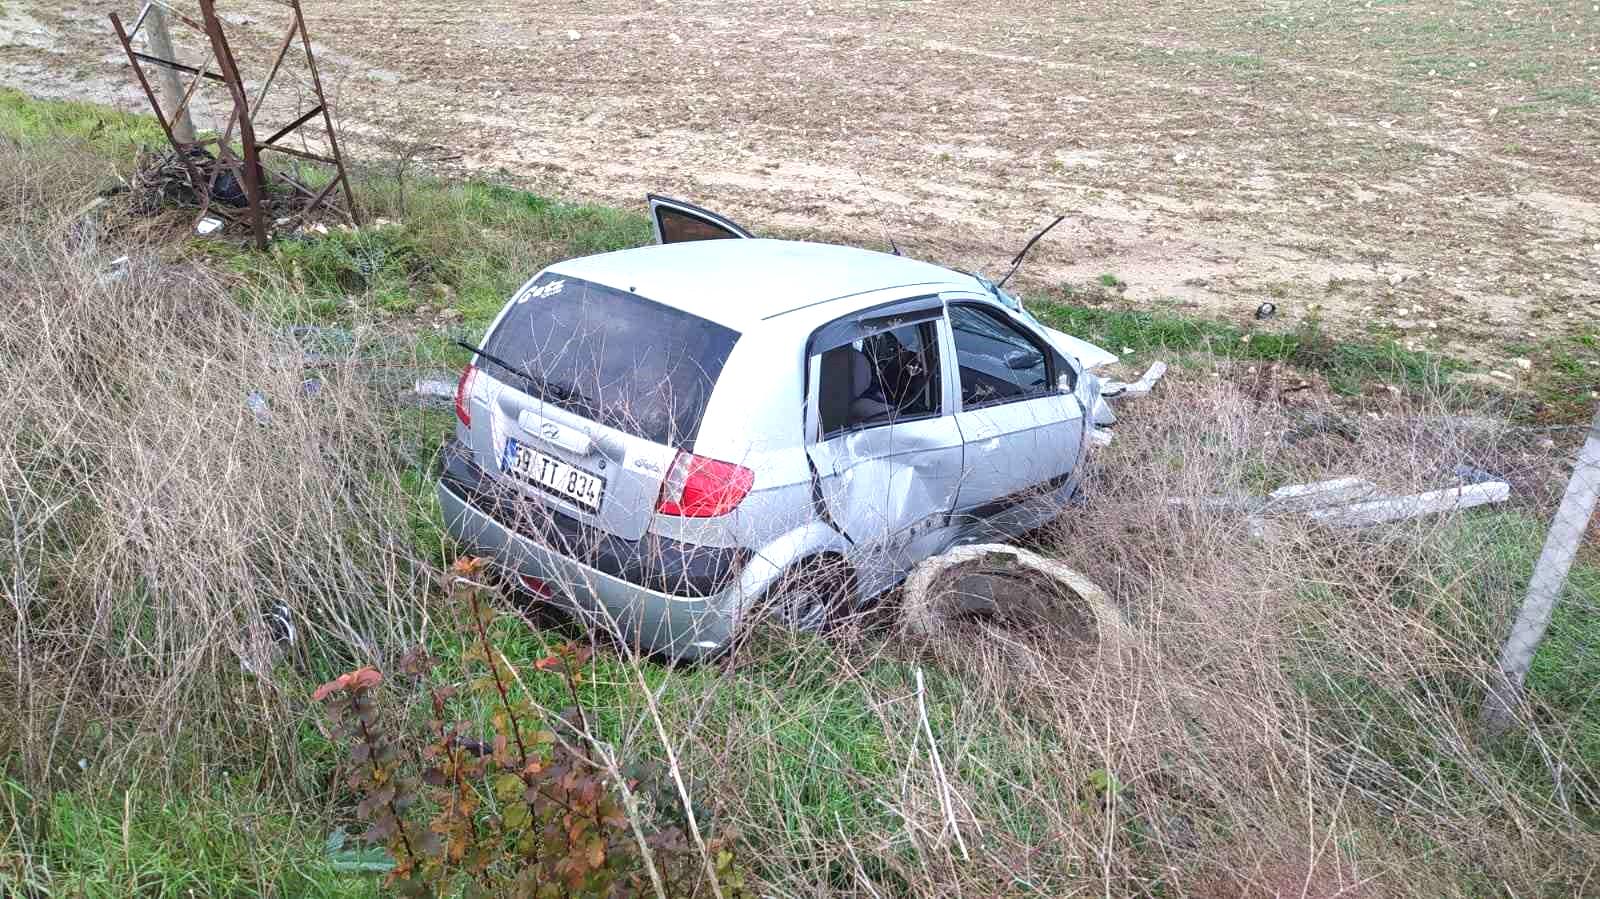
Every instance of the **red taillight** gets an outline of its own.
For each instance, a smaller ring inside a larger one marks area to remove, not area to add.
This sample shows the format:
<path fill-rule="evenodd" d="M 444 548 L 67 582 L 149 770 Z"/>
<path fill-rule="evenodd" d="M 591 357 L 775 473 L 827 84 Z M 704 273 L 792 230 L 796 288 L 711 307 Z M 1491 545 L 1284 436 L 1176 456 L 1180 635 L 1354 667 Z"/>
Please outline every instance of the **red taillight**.
<path fill-rule="evenodd" d="M 750 491 L 755 473 L 744 467 L 679 451 L 664 480 L 657 509 L 660 514 L 694 518 L 714 517 L 724 515 L 736 508 Z"/>
<path fill-rule="evenodd" d="M 472 382 L 477 373 L 476 367 L 469 365 L 463 371 L 459 377 L 454 400 L 455 414 L 462 425 L 470 427 L 471 423 L 471 415 L 468 403 Z"/>

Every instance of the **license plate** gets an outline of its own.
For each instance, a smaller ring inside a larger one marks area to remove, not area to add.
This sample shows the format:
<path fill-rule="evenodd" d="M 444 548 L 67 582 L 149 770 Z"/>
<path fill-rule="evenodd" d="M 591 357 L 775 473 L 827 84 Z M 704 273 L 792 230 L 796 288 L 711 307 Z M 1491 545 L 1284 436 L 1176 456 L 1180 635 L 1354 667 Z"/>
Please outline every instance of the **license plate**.
<path fill-rule="evenodd" d="M 598 512 L 604 492 L 605 481 L 602 477 L 589 473 L 508 438 L 501 461 L 503 471 L 546 492 L 567 500 L 590 513 Z"/>

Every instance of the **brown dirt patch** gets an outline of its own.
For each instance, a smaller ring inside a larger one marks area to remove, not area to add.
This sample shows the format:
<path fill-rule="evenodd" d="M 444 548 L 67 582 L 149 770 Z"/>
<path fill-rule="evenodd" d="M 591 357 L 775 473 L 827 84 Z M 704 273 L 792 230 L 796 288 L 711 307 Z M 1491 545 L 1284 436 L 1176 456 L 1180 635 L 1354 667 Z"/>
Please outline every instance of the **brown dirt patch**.
<path fill-rule="evenodd" d="M 1072 217 L 1038 249 L 1024 279 L 1035 289 L 1116 273 L 1134 305 L 1170 304 L 1244 320 L 1262 299 L 1275 301 L 1289 326 L 1314 315 L 1346 333 L 1371 333 L 1493 362 L 1506 342 L 1600 330 L 1600 55 L 1600 16 L 1581 3 L 1553 9 L 1338 3 L 1291 14 L 1216 2 L 1134 8 L 1101 0 L 1066 4 L 978 2 L 591 2 L 567 11 L 538 11 L 508 0 L 398 4 L 381 0 L 310 0 L 304 5 L 356 152 L 412 141 L 455 148 L 448 164 L 566 197 L 636 206 L 647 189 L 694 198 L 756 228 L 882 245 L 888 233 L 910 254 L 992 272 L 1053 212 Z M 6 0 L 0 10 L 0 76 L 29 91 L 140 106 L 99 4 Z M 240 3 L 235 26 L 270 44 L 271 5 Z"/>

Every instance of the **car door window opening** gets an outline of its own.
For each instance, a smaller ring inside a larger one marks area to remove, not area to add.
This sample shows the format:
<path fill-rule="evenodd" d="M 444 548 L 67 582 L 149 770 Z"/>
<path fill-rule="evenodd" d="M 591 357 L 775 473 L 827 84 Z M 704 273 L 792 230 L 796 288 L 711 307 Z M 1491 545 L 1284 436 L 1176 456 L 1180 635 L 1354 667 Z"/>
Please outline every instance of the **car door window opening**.
<path fill-rule="evenodd" d="M 647 198 L 653 213 L 657 244 L 667 244 L 720 239 L 745 239 L 753 237 L 750 233 L 728 219 L 689 203 L 671 198 L 650 194 Z"/>
<path fill-rule="evenodd" d="M 819 364 L 818 409 L 823 439 L 850 430 L 939 416 L 941 392 L 937 332 L 934 322 L 926 322 L 880 331 L 822 352 Z"/>
<path fill-rule="evenodd" d="M 1050 352 L 997 313 L 975 304 L 953 304 L 948 308 L 961 384 L 962 408 L 967 409 L 1025 400 L 1053 392 L 1055 382 Z"/>
<path fill-rule="evenodd" d="M 736 238 L 737 236 L 706 220 L 672 209 L 662 209 L 658 213 L 663 243 L 675 243 L 692 241 Z"/>

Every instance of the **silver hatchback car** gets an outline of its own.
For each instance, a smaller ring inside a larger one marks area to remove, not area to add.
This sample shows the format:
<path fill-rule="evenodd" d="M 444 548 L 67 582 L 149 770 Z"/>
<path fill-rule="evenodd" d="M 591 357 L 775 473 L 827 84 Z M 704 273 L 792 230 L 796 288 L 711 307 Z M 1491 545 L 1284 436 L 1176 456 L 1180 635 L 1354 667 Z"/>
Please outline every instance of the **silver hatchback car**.
<path fill-rule="evenodd" d="M 1084 369 L 1106 357 L 1103 351 L 1042 326 L 1013 298 L 984 278 L 895 255 L 833 245 L 757 239 L 721 217 L 681 202 L 651 197 L 658 245 L 562 261 L 535 275 L 503 308 L 458 384 L 456 437 L 447 448 L 438 494 L 449 530 L 471 553 L 492 557 L 522 590 L 579 613 L 643 650 L 685 659 L 727 648 L 756 609 L 777 606 L 797 626 L 819 628 L 896 586 L 918 561 L 959 544 L 1007 538 L 1049 521 L 1075 492 L 1091 426 L 1104 413 L 1099 380 Z"/>

